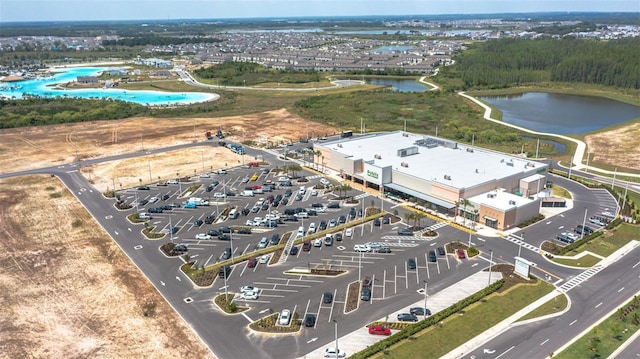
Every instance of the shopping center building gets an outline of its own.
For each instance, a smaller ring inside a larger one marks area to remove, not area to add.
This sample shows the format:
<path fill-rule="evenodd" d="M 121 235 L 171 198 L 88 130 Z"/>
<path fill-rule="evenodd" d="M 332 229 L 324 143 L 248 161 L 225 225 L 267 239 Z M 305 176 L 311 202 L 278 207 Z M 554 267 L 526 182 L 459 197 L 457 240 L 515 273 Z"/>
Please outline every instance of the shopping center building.
<path fill-rule="evenodd" d="M 504 230 L 511 228 L 539 214 L 541 200 L 536 194 L 545 188 L 547 165 L 524 158 L 505 154 L 472 146 L 462 145 L 451 140 L 399 131 L 347 138 L 328 142 L 314 144 L 314 150 L 321 154 L 317 157 L 324 165 L 340 173 L 341 177 L 393 197 L 416 201 L 433 210 L 453 214 L 457 210 L 459 215 L 493 228 Z"/>

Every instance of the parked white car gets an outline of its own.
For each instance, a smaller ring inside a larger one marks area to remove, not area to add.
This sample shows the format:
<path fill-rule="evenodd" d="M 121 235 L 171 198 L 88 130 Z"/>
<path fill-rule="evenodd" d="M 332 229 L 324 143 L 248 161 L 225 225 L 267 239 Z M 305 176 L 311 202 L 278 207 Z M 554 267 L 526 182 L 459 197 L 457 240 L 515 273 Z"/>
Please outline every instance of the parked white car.
<path fill-rule="evenodd" d="M 325 185 L 329 185 L 330 183 L 330 181 L 325 178 L 321 178 L 320 181 L 321 184 Z"/>
<path fill-rule="evenodd" d="M 195 235 L 195 239 L 200 240 L 211 240 L 212 238 L 212 236 L 208 234 L 204 233 L 200 233 Z"/>
<path fill-rule="evenodd" d="M 210 175 L 207 173 L 203 173 L 198 177 L 203 178 L 210 178 Z"/>
<path fill-rule="evenodd" d="M 288 309 L 284 309 L 280 314 L 279 319 L 279 324 L 282 325 L 289 325 L 291 319 L 291 315 L 289 310 Z"/>
<path fill-rule="evenodd" d="M 262 256 L 261 257 L 259 261 L 260 264 L 267 264 L 270 258 L 270 255 L 266 254 Z"/>
<path fill-rule="evenodd" d="M 362 245 L 356 244 L 354 247 L 354 251 L 357 252 L 371 252 L 371 248 L 370 247 L 366 245 Z"/>
<path fill-rule="evenodd" d="M 256 287 L 256 289 L 249 291 L 245 291 L 241 292 L 240 297 L 240 299 L 247 300 L 257 300 L 259 297 L 259 291 Z"/>
<path fill-rule="evenodd" d="M 154 197 L 149 198 L 149 202 L 151 203 L 155 203 L 158 202 L 159 198 L 154 196 Z"/>
<path fill-rule="evenodd" d="M 352 237 L 353 233 L 353 229 L 351 228 L 347 228 L 345 231 L 345 237 Z"/>
<path fill-rule="evenodd" d="M 226 198 L 226 195 L 223 193 L 219 192 L 215 192 L 213 196 L 215 198 Z"/>
<path fill-rule="evenodd" d="M 336 352 L 336 348 L 332 347 L 330 348 L 326 348 L 324 351 L 324 357 L 327 358 L 344 358 L 346 357 L 346 353 L 338 348 L 337 354 Z"/>

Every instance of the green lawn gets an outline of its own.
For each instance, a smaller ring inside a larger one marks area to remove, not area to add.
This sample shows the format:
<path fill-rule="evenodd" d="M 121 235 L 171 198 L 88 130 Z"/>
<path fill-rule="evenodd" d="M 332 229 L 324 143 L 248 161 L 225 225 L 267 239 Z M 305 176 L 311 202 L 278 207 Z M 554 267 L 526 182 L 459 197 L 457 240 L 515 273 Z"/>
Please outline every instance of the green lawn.
<path fill-rule="evenodd" d="M 553 191 L 553 195 L 569 199 L 573 198 L 572 197 L 570 192 L 569 192 L 564 188 L 554 184 L 552 186 Z"/>
<path fill-rule="evenodd" d="M 590 251 L 596 254 L 606 257 L 628 243 L 632 240 L 640 240 L 640 226 L 626 223 L 621 223 L 621 224 L 601 237 L 565 254 L 565 255 L 570 256 L 575 255 L 583 251 Z M 584 262 L 585 257 L 584 257 L 577 261 L 580 262 Z M 557 262 L 562 263 L 559 259 Z"/>
<path fill-rule="evenodd" d="M 591 267 L 598 263 L 601 259 L 591 255 L 587 255 L 577 259 L 571 259 L 553 258 L 552 260 L 557 263 L 570 266 L 579 267 Z M 571 254 L 566 254 L 569 255 Z"/>
<path fill-rule="evenodd" d="M 534 285 L 520 285 L 500 295 L 496 294 L 489 296 L 485 302 L 480 302 L 471 306 L 461 315 L 456 315 L 446 320 L 439 327 L 431 327 L 420 333 L 415 335 L 413 340 L 404 341 L 390 349 L 387 354 L 380 353 L 376 357 L 405 359 L 417 357 L 415 353 L 420 353 L 419 357 L 423 359 L 430 358 L 439 358 L 450 351 L 500 322 L 532 302 L 552 291 L 554 286 L 538 280 Z"/>
<path fill-rule="evenodd" d="M 518 321 L 523 321 L 555 313 L 560 312 L 566 308 L 568 304 L 568 300 L 566 295 L 560 294 L 541 306 L 537 308 L 528 314 L 519 319 Z"/>
<path fill-rule="evenodd" d="M 640 299 L 635 296 L 633 302 L 628 304 L 622 308 L 629 308 L 624 316 L 619 315 L 625 310 L 620 310 L 616 312 L 571 345 L 563 351 L 554 356 L 554 358 L 562 359 L 585 358 L 606 358 L 637 330 L 640 330 L 640 321 L 634 322 L 634 316 L 640 316 Z"/>

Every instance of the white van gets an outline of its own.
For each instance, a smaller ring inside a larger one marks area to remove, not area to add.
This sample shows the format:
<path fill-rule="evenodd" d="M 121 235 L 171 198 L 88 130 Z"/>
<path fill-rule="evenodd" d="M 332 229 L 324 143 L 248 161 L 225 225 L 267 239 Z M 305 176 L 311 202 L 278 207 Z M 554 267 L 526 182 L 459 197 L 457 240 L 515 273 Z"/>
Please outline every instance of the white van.
<path fill-rule="evenodd" d="M 234 219 L 238 218 L 239 214 L 238 210 L 235 208 L 233 208 L 229 213 L 229 217 L 230 219 Z"/>
<path fill-rule="evenodd" d="M 304 227 L 300 226 L 298 229 L 297 233 L 297 237 L 304 237 L 305 231 L 304 232 Z"/>
<path fill-rule="evenodd" d="M 241 196 L 248 197 L 252 197 L 254 196 L 254 192 L 251 190 L 245 190 L 241 192 Z"/>
<path fill-rule="evenodd" d="M 139 213 L 138 218 L 141 219 L 152 219 L 152 217 L 149 213 L 143 212 L 141 213 Z"/>
<path fill-rule="evenodd" d="M 304 186 L 300 188 L 298 193 L 302 195 L 304 195 L 306 192 L 306 190 Z"/>

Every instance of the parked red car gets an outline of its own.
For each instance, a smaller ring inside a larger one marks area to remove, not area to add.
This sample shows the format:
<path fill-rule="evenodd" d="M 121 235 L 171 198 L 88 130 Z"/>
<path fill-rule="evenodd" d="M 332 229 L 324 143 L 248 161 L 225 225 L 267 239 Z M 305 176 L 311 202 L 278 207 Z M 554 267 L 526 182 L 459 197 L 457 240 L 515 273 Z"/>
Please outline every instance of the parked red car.
<path fill-rule="evenodd" d="M 459 249 L 458 248 L 457 253 L 458 258 L 463 259 L 466 257 L 465 253 L 463 249 Z"/>
<path fill-rule="evenodd" d="M 376 325 L 378 326 L 369 326 L 368 330 L 369 332 L 369 334 L 378 335 L 384 335 L 386 336 L 391 335 L 391 330 L 387 327 Z"/>
<path fill-rule="evenodd" d="M 305 251 L 310 251 L 311 247 L 311 242 L 309 240 L 305 240 L 303 243 L 302 250 Z"/>

